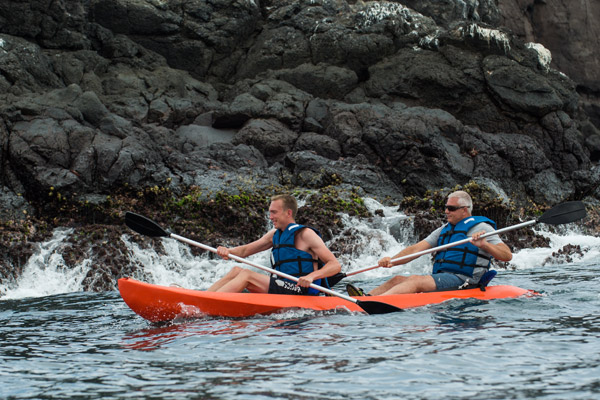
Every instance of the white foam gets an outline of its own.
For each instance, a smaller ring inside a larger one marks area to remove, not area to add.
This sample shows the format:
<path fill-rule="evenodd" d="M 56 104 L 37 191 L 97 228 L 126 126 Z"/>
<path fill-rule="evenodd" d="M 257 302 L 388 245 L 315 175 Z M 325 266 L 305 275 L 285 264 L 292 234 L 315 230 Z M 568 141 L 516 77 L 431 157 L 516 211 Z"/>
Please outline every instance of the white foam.
<path fill-rule="evenodd" d="M 345 254 L 336 254 L 342 265 L 342 272 L 348 273 L 377 265 L 378 260 L 384 256 L 393 256 L 406 247 L 415 243 L 417 239 L 413 233 L 414 229 L 412 219 L 399 211 L 397 206 L 392 207 L 384 206 L 372 198 L 364 198 L 365 207 L 373 213 L 377 210 L 383 211 L 383 216 L 376 216 L 369 220 L 362 220 L 356 217 L 341 216 L 345 227 L 351 227 L 359 232 L 359 235 L 353 235 L 351 246 L 352 251 Z M 431 264 L 428 257 L 422 257 L 408 264 L 391 268 L 376 268 L 347 278 L 347 280 L 361 280 L 397 274 L 421 274 L 431 270 Z"/>
<path fill-rule="evenodd" d="M 242 264 L 229 260 L 225 260 L 218 258 L 211 259 L 208 252 L 194 257 L 190 250 L 190 246 L 173 239 L 161 239 L 164 252 L 159 254 L 154 248 L 140 248 L 138 244 L 130 240 L 129 235 L 123 235 L 122 239 L 130 251 L 131 259 L 141 265 L 149 283 L 164 285 L 177 285 L 182 287 L 205 290 L 224 275 L 235 265 Z M 260 265 L 269 266 L 268 252 L 264 252 L 248 258 L 248 260 Z"/>
<path fill-rule="evenodd" d="M 545 247 L 525 249 L 515 252 L 509 266 L 515 269 L 525 269 L 538 268 L 547 264 L 560 263 L 565 261 L 557 252 L 565 246 L 569 245 L 580 246 L 582 254 L 572 254 L 569 256 L 573 262 L 593 262 L 599 258 L 600 254 L 600 238 L 592 236 L 587 236 L 575 231 L 569 231 L 559 234 L 549 232 L 542 228 L 537 233 L 548 238 L 551 241 L 549 247 Z"/>
<path fill-rule="evenodd" d="M 82 290 L 82 282 L 89 268 L 91 260 L 87 259 L 73 268 L 67 267 L 63 258 L 57 251 L 64 241 L 74 231 L 71 229 L 57 229 L 49 240 L 39 245 L 38 249 L 30 258 L 24 267 L 21 275 L 16 282 L 12 282 L 5 285 L 0 285 L 0 299 L 11 299 L 31 297 L 37 297 L 61 293 L 77 292 Z"/>
<path fill-rule="evenodd" d="M 372 198 L 364 198 L 365 206 L 373 213 L 381 209 L 373 218 L 365 219 L 342 215 L 342 222 L 346 228 L 352 230 L 348 236 L 341 232 L 341 237 L 332 239 L 328 245 L 337 240 L 344 241 L 344 254 L 336 254 L 342 265 L 342 271 L 346 273 L 377 265 L 377 261 L 384 256 L 392 256 L 418 240 L 414 234 L 413 220 L 394 207 L 384 206 Z M 162 239 L 162 250 L 160 254 L 155 248 L 141 248 L 127 233 L 120 237 L 128 250 L 131 262 L 139 264 L 143 273 L 136 278 L 142 278 L 150 283 L 165 285 L 178 285 L 182 287 L 204 290 L 223 276 L 236 264 L 256 271 L 253 267 L 238 262 L 212 257 L 206 252 L 195 256 L 188 245 L 169 238 Z M 0 285 L 0 299 L 14 299 L 83 291 L 82 283 L 92 264 L 92 259 L 86 259 L 74 267 L 68 267 L 60 254 L 61 246 L 69 236 L 73 234 L 73 229 L 57 229 L 49 240 L 40 244 L 36 252 L 31 256 L 18 280 Z M 542 225 L 538 232 L 549 238 L 550 245 L 546 247 L 521 250 L 515 253 L 508 267 L 519 270 L 539 268 L 548 263 L 585 262 L 596 262 L 600 257 L 600 238 L 582 234 L 566 224 L 558 233 L 551 233 Z M 365 280 L 411 274 L 425 274 L 431 272 L 431 256 L 425 255 L 407 264 L 388 269 L 378 268 L 348 277 L 344 281 Z M 266 251 L 247 258 L 250 262 L 269 267 L 270 252 Z M 581 254 L 570 254 L 567 258 L 556 253 L 568 244 L 581 246 Z M 216 247 L 219 243 L 209 244 Z"/>

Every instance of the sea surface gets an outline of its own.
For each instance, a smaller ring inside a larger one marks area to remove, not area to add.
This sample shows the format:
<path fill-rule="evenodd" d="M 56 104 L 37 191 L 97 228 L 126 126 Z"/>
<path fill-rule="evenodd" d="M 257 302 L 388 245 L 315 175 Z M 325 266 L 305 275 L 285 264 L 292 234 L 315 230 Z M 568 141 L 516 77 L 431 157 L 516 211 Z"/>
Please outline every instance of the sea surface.
<path fill-rule="evenodd" d="M 600 238 L 585 236 L 567 228 L 558 233 L 547 233 L 552 247 L 519 251 L 506 269 L 501 269 L 491 284 L 508 284 L 538 291 L 539 296 L 485 301 L 459 300 L 383 315 L 368 315 L 360 313 L 290 310 L 278 314 L 240 319 L 202 318 L 178 321 L 168 325 L 153 325 L 134 314 L 122 300 L 118 292 L 91 293 L 81 291 L 80 284 L 87 270 L 84 262 L 78 269 L 66 271 L 54 250 L 71 231 L 61 230 L 32 257 L 21 280 L 12 286 L 0 287 L 0 399 L 345 399 L 600 399 Z M 187 246 L 165 238 L 166 256 L 138 248 L 128 241 L 133 256 L 146 267 L 151 283 L 173 284 L 202 289 L 224 274 L 234 263 L 202 256 L 192 256 Z M 388 208 L 383 219 L 368 222 L 346 221 L 365 234 L 349 257 L 340 256 L 345 273 L 374 264 L 380 255 L 392 255 L 415 239 L 410 237 L 410 221 Z M 407 265 L 388 269 L 376 269 L 345 279 L 368 290 L 395 274 L 426 273 L 430 260 L 425 256 Z M 555 253 L 568 243 L 581 246 L 582 253 L 568 258 Z M 267 256 L 257 255 L 252 261 L 266 264 Z M 127 242 L 129 233 L 124 231 L 123 240 Z M 334 289 L 344 291 L 342 282 Z"/>

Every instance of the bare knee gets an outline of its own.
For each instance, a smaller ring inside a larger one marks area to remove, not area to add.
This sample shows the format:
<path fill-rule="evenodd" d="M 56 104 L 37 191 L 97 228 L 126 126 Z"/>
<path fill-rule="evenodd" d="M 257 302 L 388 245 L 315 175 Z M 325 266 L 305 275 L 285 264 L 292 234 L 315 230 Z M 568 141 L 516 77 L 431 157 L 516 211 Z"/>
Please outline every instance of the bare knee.
<path fill-rule="evenodd" d="M 240 273 L 244 271 L 245 271 L 245 269 L 241 267 L 237 266 L 234 266 L 229 272 L 230 275 L 236 276 Z"/>
<path fill-rule="evenodd" d="M 380 295 L 385 293 L 397 286 L 399 285 L 407 279 L 407 277 L 403 276 L 394 276 L 387 281 L 383 284 L 374 289 L 369 292 L 370 295 Z"/>
<path fill-rule="evenodd" d="M 431 276 L 415 275 L 411 275 L 407 277 L 398 277 L 399 279 L 395 281 L 395 285 L 386 292 L 381 294 L 387 295 L 388 294 L 397 294 L 412 293 L 426 291 L 435 290 L 435 284 Z"/>
<path fill-rule="evenodd" d="M 431 275 L 409 275 L 409 280 L 414 287 L 415 292 L 432 291 L 436 289 L 435 282 Z"/>
<path fill-rule="evenodd" d="M 253 273 L 254 272 L 247 269 L 239 267 L 235 267 L 239 269 L 239 271 L 236 276 L 247 281 L 249 280 Z"/>
<path fill-rule="evenodd" d="M 409 278 L 411 277 L 401 276 L 395 276 L 389 280 L 390 283 L 395 286 L 403 282 Z"/>
<path fill-rule="evenodd" d="M 232 279 L 234 279 L 238 282 L 243 282 L 245 286 L 254 281 L 256 275 L 262 275 L 251 270 L 239 267 L 233 267 L 237 269 L 235 275 L 232 275 Z"/>

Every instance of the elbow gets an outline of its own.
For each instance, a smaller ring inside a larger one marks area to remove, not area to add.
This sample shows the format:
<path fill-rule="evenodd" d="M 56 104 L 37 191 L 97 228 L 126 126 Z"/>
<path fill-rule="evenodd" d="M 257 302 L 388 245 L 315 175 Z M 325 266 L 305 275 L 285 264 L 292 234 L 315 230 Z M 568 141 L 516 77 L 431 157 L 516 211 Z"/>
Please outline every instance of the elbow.
<path fill-rule="evenodd" d="M 331 273 L 330 277 L 331 276 L 337 274 L 341 272 L 341 264 L 338 262 L 340 261 L 335 260 L 332 264 L 330 269 Z"/>
<path fill-rule="evenodd" d="M 340 273 L 341 271 L 341 265 L 340 263 L 336 261 L 336 263 L 334 271 L 335 271 L 334 274 Z"/>

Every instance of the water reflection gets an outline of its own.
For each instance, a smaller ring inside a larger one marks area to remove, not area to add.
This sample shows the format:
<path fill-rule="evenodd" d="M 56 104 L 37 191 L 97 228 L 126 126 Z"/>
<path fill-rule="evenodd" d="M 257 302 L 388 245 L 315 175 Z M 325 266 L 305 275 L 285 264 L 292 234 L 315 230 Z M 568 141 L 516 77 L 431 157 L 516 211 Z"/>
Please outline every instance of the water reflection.
<path fill-rule="evenodd" d="M 260 334 L 268 329 L 275 329 L 284 330 L 286 335 L 291 335 L 306 329 L 312 329 L 303 324 L 311 317 L 300 317 L 295 319 L 280 319 L 276 320 L 264 319 L 245 320 L 225 319 L 196 319 L 159 326 L 152 326 L 123 336 L 124 347 L 137 350 L 148 351 L 156 350 L 176 340 L 180 340 L 186 337 L 204 335 L 229 335 L 228 340 L 233 341 Z"/>
<path fill-rule="evenodd" d="M 455 331 L 481 329 L 485 327 L 494 326 L 497 320 L 491 315 L 487 315 L 485 307 L 489 302 L 473 299 L 466 299 L 459 302 L 448 302 L 433 308 L 436 312 L 432 313 L 433 320 L 438 324 L 441 329 L 448 332 Z"/>

